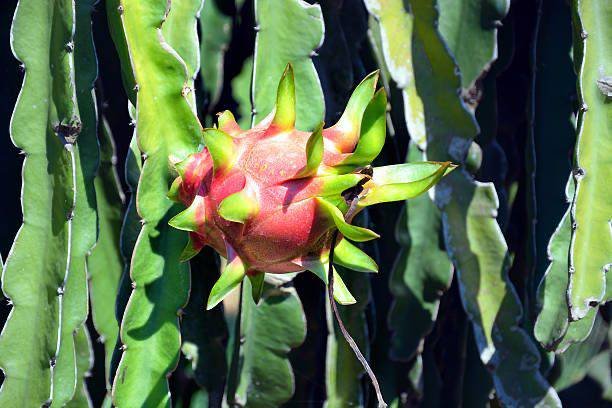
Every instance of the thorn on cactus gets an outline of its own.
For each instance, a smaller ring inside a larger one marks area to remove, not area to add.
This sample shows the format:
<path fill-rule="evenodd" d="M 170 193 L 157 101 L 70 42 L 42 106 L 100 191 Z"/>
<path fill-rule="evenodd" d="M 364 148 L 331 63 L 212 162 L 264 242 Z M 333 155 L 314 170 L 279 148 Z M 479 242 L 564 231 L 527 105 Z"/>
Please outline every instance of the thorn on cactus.
<path fill-rule="evenodd" d="M 184 97 L 188 96 L 192 91 L 192 88 L 188 86 L 184 86 L 181 90 L 181 96 Z"/>

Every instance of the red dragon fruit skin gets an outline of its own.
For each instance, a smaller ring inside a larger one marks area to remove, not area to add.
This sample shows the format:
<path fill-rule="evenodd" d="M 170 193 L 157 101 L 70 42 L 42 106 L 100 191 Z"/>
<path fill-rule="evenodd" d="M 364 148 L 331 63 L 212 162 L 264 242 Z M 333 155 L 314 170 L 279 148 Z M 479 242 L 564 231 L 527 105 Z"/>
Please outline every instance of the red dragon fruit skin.
<path fill-rule="evenodd" d="M 332 235 L 336 227 L 341 234 L 334 250 L 334 262 L 361 272 L 377 272 L 375 261 L 348 241 L 366 241 L 379 237 L 372 230 L 352 225 L 345 215 L 352 203 L 350 218 L 365 206 L 381 202 L 404 200 L 426 191 L 454 167 L 449 163 L 424 162 L 370 169 L 369 165 L 381 151 L 385 140 L 386 96 L 383 89 L 375 92 L 378 72 L 368 75 L 355 90 L 342 117 L 334 126 L 324 130 L 322 122 L 312 133 L 295 129 L 296 116 L 294 74 L 289 64 L 279 83 L 275 110 L 251 130 L 241 130 L 229 110 L 219 114 L 218 128 L 204 129 L 203 138 L 206 147 L 174 165 L 179 175 L 170 188 L 169 197 L 184 204 L 188 208 L 170 220 L 170 225 L 190 232 L 190 241 L 181 258 L 185 262 L 207 244 L 227 259 L 227 266 L 212 290 L 208 303 L 209 310 L 217 304 L 247 276 L 251 279 L 254 297 L 258 298 L 263 288 L 264 273 L 282 274 L 311 270 L 325 282 Z M 356 301 L 335 272 L 336 301 L 347 305 Z"/>

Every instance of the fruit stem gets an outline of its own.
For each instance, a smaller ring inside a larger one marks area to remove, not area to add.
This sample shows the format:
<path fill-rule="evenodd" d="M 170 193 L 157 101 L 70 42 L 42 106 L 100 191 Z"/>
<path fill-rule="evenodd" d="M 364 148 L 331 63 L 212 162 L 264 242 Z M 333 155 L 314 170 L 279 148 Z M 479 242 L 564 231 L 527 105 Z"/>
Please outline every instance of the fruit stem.
<path fill-rule="evenodd" d="M 378 408 L 386 408 L 387 406 L 383 398 L 377 378 L 354 340 L 345 327 L 334 300 L 333 293 L 333 267 L 334 247 L 335 247 L 338 235 L 338 230 L 335 230 L 332 237 L 329 260 L 328 275 L 328 299 L 341 332 L 349 345 L 369 376 L 376 393 L 378 402 Z"/>

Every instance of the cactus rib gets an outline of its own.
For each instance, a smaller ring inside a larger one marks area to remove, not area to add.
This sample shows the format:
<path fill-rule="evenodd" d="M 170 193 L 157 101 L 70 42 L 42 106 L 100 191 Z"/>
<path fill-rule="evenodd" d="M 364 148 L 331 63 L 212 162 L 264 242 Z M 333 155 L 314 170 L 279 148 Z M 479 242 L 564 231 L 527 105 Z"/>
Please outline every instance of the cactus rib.
<path fill-rule="evenodd" d="M 120 333 L 124 349 L 113 383 L 113 400 L 119 406 L 168 406 L 170 402 L 167 377 L 177 364 L 180 346 L 178 311 L 187 301 L 189 286 L 189 265 L 178 261 L 187 240 L 186 234 L 173 229 L 166 223 L 179 210 L 166 198 L 170 176 L 167 160 L 170 153 L 181 160 L 201 142 L 201 128 L 192 110 L 185 87 L 193 80 L 183 59 L 163 36 L 163 24 L 170 10 L 166 1 L 123 0 L 121 19 L 133 72 L 138 88 L 135 120 L 138 143 L 145 158 L 138 186 L 137 204 L 138 214 L 143 218 L 143 224 L 132 255 L 130 274 L 133 281 L 133 289 L 122 319 Z M 196 18 L 195 14 L 183 13 L 183 26 L 192 26 Z M 197 42 L 189 35 L 184 46 L 197 48 Z"/>
<path fill-rule="evenodd" d="M 87 259 L 87 270 L 89 275 L 91 311 L 94 326 L 99 336 L 98 341 L 104 344 L 105 354 L 105 376 L 107 391 L 107 398 L 110 398 L 111 384 L 109 380 L 111 368 L 111 358 L 117 341 L 119 328 L 115 313 L 115 303 L 108 300 L 117 297 L 120 280 L 124 266 L 124 262 L 121 256 L 119 239 L 121 230 L 123 211 L 123 205 L 125 198 L 120 185 L 115 165 L 115 148 L 109 126 L 105 119 L 101 118 L 99 125 L 100 165 L 94 181 L 98 208 L 99 222 L 98 242 Z"/>
<path fill-rule="evenodd" d="M 258 123 L 272 111 L 276 100 L 276 89 L 277 81 L 289 61 L 295 70 L 296 86 L 296 100 L 300 114 L 297 120 L 296 128 L 303 130 L 313 130 L 323 117 L 323 93 L 311 58 L 314 51 L 322 44 L 324 30 L 320 7 L 316 5 L 308 5 L 304 0 L 290 0 L 279 3 L 271 0 L 255 0 L 255 13 L 258 32 L 256 38 L 252 89 L 253 107 L 253 123 Z M 291 30 L 281 29 L 290 26 Z"/>
<path fill-rule="evenodd" d="M 606 279 L 610 279 L 610 274 L 606 272 L 612 268 L 612 231 L 610 223 L 612 212 L 612 202 L 609 198 L 609 170 L 612 166 L 612 128 L 610 124 L 612 113 L 612 107 L 607 96 L 603 94 L 597 85 L 597 81 L 602 77 L 611 74 L 605 71 L 612 69 L 612 53 L 608 42 L 612 35 L 612 29 L 609 22 L 612 17 L 612 3 L 604 0 L 574 0 L 573 5 L 574 37 L 574 61 L 578 77 L 577 83 L 580 108 L 577 123 L 577 140 L 575 152 L 573 174 L 576 187 L 571 207 L 572 235 L 570 243 L 570 275 L 568 293 L 571 320 L 583 319 L 591 309 L 612 298 L 612 288 L 606 288 Z"/>
<path fill-rule="evenodd" d="M 560 406 L 559 398 L 539 371 L 539 354 L 531 339 L 518 325 L 522 314 L 521 305 L 507 274 L 509 262 L 506 244 L 496 219 L 498 203 L 493 184 L 476 182 L 465 169 L 451 173 L 435 188 L 435 201 L 442 212 L 443 227 L 446 246 L 457 272 L 463 305 L 472 325 L 482 361 L 489 367 L 499 399 L 503 404 L 532 406 L 539 403 Z M 417 88 L 423 100 L 426 122 L 430 131 L 427 153 L 429 159 L 450 159 L 464 164 L 477 127 L 473 116 L 456 93 L 461 84 L 456 72 L 456 66 L 444 43 L 443 38 L 436 28 L 437 14 L 434 1 L 412 1 L 411 5 L 415 18 L 414 36 L 415 64 Z M 520 384 L 518 387 L 515 373 L 521 371 Z M 440 100 L 449 102 L 440 107 Z"/>
<path fill-rule="evenodd" d="M 12 47 L 15 55 L 24 65 L 26 73 L 11 123 L 11 136 L 14 144 L 26 152 L 23 168 L 22 200 L 23 222 L 5 264 L 2 279 L 2 289 L 13 304 L 13 308 L 0 336 L 0 364 L 6 376 L 0 392 L 0 406 L 39 406 L 49 403 L 55 386 L 52 380 L 57 351 L 73 345 L 71 332 L 68 337 L 60 329 L 64 288 L 69 271 L 74 242 L 72 220 L 76 198 L 77 152 L 74 143 L 80 131 L 80 122 L 76 97 L 73 60 L 74 4 L 71 0 L 40 3 L 39 1 L 21 0 L 17 6 L 11 32 Z M 68 393 L 73 393 L 76 385 L 76 366 L 73 358 L 67 362 L 75 382 L 67 384 Z"/>

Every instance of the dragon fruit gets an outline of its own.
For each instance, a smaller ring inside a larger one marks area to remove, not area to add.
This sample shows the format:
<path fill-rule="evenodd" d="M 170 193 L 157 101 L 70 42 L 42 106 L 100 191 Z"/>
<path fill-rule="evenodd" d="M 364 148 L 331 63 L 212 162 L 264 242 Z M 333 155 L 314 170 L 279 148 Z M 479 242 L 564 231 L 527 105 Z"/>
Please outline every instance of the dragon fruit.
<path fill-rule="evenodd" d="M 262 292 L 265 273 L 282 274 L 310 270 L 326 283 L 333 232 L 337 229 L 340 234 L 334 248 L 334 263 L 361 272 L 377 272 L 376 262 L 349 241 L 362 242 L 379 237 L 371 230 L 351 224 L 353 216 L 368 205 L 411 198 L 427 190 L 455 167 L 451 163 L 423 162 L 373 168 L 369 166 L 382 149 L 386 135 L 386 95 L 383 88 L 376 92 L 377 72 L 368 75 L 355 89 L 342 116 L 334 126 L 324 129 L 322 122 L 312 133 L 295 129 L 296 101 L 293 68 L 288 65 L 279 83 L 275 110 L 252 129 L 242 130 L 228 110 L 218 115 L 218 127 L 203 130 L 204 149 L 174 164 L 178 174 L 169 191 L 170 198 L 185 205 L 187 209 L 172 218 L 169 223 L 174 227 L 189 232 L 190 240 L 181 257 L 185 262 L 208 244 L 228 260 L 225 269 L 211 291 L 208 303 L 209 309 L 216 305 L 247 276 L 251 281 L 254 299 L 258 299 Z M 335 298 L 340 304 L 352 304 L 355 300 L 334 270 Z"/>

